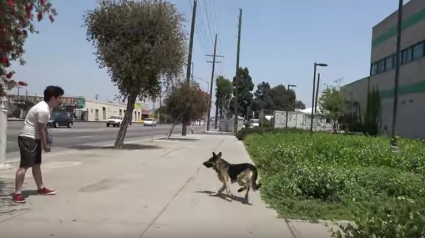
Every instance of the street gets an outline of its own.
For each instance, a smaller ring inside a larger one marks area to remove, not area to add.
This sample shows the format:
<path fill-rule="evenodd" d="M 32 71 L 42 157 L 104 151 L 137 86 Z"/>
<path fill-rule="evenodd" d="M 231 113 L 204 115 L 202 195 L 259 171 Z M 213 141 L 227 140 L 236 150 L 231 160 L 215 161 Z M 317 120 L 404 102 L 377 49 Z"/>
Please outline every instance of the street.
<path fill-rule="evenodd" d="M 82 149 L 86 145 L 90 145 L 94 143 L 113 143 L 115 140 L 119 130 L 119 128 L 110 127 L 108 128 L 104 122 L 75 122 L 73 128 L 62 127 L 58 128 L 49 128 L 48 131 L 54 137 L 53 142 L 53 147 L 52 151 L 71 149 Z M 8 121 L 7 140 L 7 157 L 15 156 L 19 156 L 19 149 L 17 139 L 23 127 L 24 121 Z M 135 123 L 129 125 L 126 136 L 125 141 L 128 141 L 151 138 L 152 134 L 152 127 L 144 127 L 143 124 Z M 166 125 L 157 125 L 154 129 L 154 136 L 164 136 L 172 126 L 168 124 Z M 181 134 L 181 126 L 176 126 L 174 130 L 173 134 Z"/>

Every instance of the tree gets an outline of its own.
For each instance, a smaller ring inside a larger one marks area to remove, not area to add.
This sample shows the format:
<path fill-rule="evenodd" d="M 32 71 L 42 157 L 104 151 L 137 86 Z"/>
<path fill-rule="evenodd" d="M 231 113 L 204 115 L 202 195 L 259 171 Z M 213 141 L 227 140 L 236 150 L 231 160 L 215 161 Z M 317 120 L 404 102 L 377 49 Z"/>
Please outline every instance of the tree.
<path fill-rule="evenodd" d="M 36 13 L 38 21 L 41 21 L 45 15 L 49 15 L 49 19 L 53 22 L 54 18 L 57 14 L 51 3 L 46 0 L 2 0 L 0 3 L 0 102 L 6 91 L 18 85 L 23 86 L 27 84 L 21 81 L 15 82 L 12 78 L 15 72 L 9 70 L 10 62 L 18 60 L 22 66 L 26 63 L 23 58 L 24 51 L 23 47 L 29 33 L 38 33 L 35 29 L 33 22 L 34 17 L 33 13 Z"/>
<path fill-rule="evenodd" d="M 368 93 L 367 98 L 367 105 L 366 112 L 364 116 L 364 132 L 369 134 L 370 135 L 378 135 L 380 122 L 381 104 L 381 99 L 378 87 L 374 88 Z"/>
<path fill-rule="evenodd" d="M 238 80 L 237 84 L 238 94 L 238 114 L 242 114 L 243 117 L 247 116 L 248 112 L 248 107 L 251 106 L 253 99 L 253 94 L 250 92 L 254 89 L 254 85 L 251 76 L 250 76 L 248 68 L 239 68 L 237 75 Z M 231 99 L 229 110 L 234 114 L 234 98 Z M 235 91 L 233 94 L 235 95 Z"/>
<path fill-rule="evenodd" d="M 274 107 L 273 106 L 273 110 L 285 110 L 283 111 L 290 110 L 294 110 L 295 104 L 295 100 L 296 96 L 294 91 L 292 90 L 287 90 L 285 86 L 284 86 L 280 84 L 271 89 L 271 92 L 270 92 Z"/>
<path fill-rule="evenodd" d="M 253 109 L 254 111 L 258 111 L 263 109 L 267 109 L 274 110 L 274 104 L 271 95 L 271 88 L 268 82 L 263 82 L 257 85 L 257 89 L 254 93 L 255 98 L 253 102 Z"/>
<path fill-rule="evenodd" d="M 180 122 L 188 124 L 193 121 L 195 121 L 205 116 L 208 110 L 209 106 L 209 94 L 201 90 L 199 86 L 196 82 L 191 81 L 191 84 L 189 85 L 184 81 L 180 81 L 173 86 L 169 94 L 164 101 L 165 108 L 164 112 L 168 114 L 174 122 L 167 136 L 170 137 L 173 131 L 176 124 Z"/>
<path fill-rule="evenodd" d="M 161 0 L 143 0 L 139 1 L 113 0 L 100 0 L 98 6 L 93 10 L 89 11 L 85 17 L 85 24 L 87 28 L 87 40 L 92 42 L 96 49 L 97 61 L 101 67 L 106 67 L 113 83 L 117 86 L 121 95 L 127 102 L 126 113 L 115 143 L 115 148 L 122 148 L 129 121 L 137 98 L 143 99 L 149 97 L 154 99 L 159 95 L 161 88 L 161 83 L 168 85 L 178 76 L 184 66 L 185 46 L 186 38 L 183 26 L 183 18 L 178 12 L 175 5 Z"/>
<path fill-rule="evenodd" d="M 338 119 L 343 115 L 344 105 L 344 100 L 340 93 L 340 91 L 334 86 L 326 89 L 322 95 L 319 100 L 320 109 L 321 113 L 324 113 L 327 117 L 329 119 L 334 122 L 333 123 L 334 127 L 336 127 Z"/>
<path fill-rule="evenodd" d="M 223 118 L 225 113 L 229 110 L 229 104 L 232 96 L 233 88 L 232 82 L 222 76 L 219 76 L 216 81 L 216 107 L 218 108 L 219 112 L 220 118 Z"/>
<path fill-rule="evenodd" d="M 304 103 L 302 101 L 298 100 L 296 100 L 295 105 L 295 109 L 302 109 L 302 110 L 306 108 Z"/>

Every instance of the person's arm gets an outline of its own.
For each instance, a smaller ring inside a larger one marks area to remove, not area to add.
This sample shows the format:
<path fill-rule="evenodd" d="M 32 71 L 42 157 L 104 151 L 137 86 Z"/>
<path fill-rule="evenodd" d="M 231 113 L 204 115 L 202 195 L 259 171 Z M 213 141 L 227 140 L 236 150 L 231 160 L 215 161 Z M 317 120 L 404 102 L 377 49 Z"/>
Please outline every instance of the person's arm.
<path fill-rule="evenodd" d="M 48 122 L 49 114 L 51 112 L 45 111 L 39 111 L 37 114 L 37 128 L 39 133 L 42 146 L 43 150 L 47 153 L 48 152 L 50 152 L 50 148 L 47 143 L 47 136 L 48 134 L 46 126 Z"/>
<path fill-rule="evenodd" d="M 38 128 L 40 136 L 41 144 L 42 142 L 42 147 L 45 152 L 50 152 L 50 148 L 47 144 L 47 134 L 46 125 L 47 124 L 38 122 Z"/>

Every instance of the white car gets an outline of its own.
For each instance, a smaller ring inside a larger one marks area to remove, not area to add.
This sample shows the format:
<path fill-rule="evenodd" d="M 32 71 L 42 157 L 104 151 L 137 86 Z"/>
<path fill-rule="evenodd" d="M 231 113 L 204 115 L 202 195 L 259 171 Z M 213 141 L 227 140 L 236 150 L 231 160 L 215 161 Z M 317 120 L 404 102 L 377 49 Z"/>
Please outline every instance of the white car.
<path fill-rule="evenodd" d="M 112 116 L 106 121 L 106 125 L 108 128 L 111 124 L 114 127 L 118 127 L 122 124 L 123 118 L 122 116 Z"/>
<path fill-rule="evenodd" d="M 260 124 L 259 125 L 260 121 L 259 119 L 251 119 L 250 124 L 251 124 L 251 128 L 256 127 L 258 127 Z"/>
<path fill-rule="evenodd" d="M 152 118 L 148 118 L 144 119 L 144 123 L 143 121 L 144 126 L 151 126 L 156 127 L 156 120 Z"/>

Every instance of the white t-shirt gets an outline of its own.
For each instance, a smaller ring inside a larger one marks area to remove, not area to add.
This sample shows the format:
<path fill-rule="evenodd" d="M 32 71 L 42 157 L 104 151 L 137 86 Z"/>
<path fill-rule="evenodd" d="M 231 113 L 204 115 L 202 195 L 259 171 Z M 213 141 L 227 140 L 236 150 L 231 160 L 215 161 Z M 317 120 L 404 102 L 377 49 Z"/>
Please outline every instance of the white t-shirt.
<path fill-rule="evenodd" d="M 37 122 L 47 124 L 50 118 L 50 108 L 48 104 L 44 101 L 41 101 L 32 107 L 27 114 L 25 120 L 23 129 L 20 135 L 20 136 L 27 137 L 35 139 L 40 139 L 39 131 Z"/>

